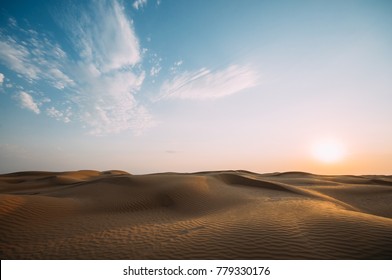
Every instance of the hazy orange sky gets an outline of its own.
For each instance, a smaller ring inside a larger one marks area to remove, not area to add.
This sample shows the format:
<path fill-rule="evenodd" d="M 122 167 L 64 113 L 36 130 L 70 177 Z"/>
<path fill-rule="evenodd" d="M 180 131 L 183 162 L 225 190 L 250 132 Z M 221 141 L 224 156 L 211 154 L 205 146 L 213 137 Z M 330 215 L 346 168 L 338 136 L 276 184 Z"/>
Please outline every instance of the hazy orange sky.
<path fill-rule="evenodd" d="M 189 172 L 205 170 L 244 169 L 262 173 L 298 170 L 324 174 L 391 174 L 392 166 L 392 1 L 151 1 L 86 1 L 80 2 L 2 0 L 0 27 L 0 173 L 27 170 L 121 169 L 136 174 L 168 171 Z"/>

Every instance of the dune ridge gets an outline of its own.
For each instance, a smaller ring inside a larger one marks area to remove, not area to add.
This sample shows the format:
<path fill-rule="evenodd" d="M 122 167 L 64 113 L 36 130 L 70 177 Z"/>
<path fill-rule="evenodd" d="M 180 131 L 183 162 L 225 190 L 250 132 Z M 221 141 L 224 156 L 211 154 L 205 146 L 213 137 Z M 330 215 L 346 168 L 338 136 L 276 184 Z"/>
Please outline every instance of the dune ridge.
<path fill-rule="evenodd" d="M 392 176 L 329 176 L 298 172 L 259 174 L 247 171 L 209 171 L 185 174 L 177 173 L 166 173 L 143 175 L 134 175 L 118 170 L 106 171 L 83 170 L 62 172 L 20 172 L 0 175 L 0 259 L 392 259 Z"/>

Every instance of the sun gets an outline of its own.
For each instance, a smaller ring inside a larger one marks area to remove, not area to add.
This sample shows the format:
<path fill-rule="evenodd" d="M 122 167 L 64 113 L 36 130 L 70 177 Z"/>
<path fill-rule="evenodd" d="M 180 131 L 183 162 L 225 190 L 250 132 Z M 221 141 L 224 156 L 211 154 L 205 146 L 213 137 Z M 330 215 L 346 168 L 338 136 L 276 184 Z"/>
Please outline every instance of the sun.
<path fill-rule="evenodd" d="M 343 144 L 337 140 L 335 139 L 324 139 L 315 143 L 312 148 L 312 154 L 315 159 L 319 161 L 324 163 L 329 164 L 340 162 L 344 158 L 345 154 L 345 150 Z"/>

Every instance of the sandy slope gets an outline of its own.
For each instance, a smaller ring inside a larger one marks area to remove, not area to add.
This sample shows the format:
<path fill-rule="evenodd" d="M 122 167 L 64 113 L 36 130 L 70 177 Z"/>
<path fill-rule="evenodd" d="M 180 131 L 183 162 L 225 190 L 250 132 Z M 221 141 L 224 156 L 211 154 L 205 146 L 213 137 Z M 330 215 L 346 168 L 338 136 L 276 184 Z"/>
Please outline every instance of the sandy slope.
<path fill-rule="evenodd" d="M 204 172 L 192 174 L 177 174 L 171 173 L 137 176 L 119 171 L 80 171 L 59 173 L 41 172 L 24 172 L 0 175 L 0 259 L 228 259 L 392 259 L 392 176 L 321 176 L 298 172 L 266 174 L 257 174 L 244 171 Z"/>

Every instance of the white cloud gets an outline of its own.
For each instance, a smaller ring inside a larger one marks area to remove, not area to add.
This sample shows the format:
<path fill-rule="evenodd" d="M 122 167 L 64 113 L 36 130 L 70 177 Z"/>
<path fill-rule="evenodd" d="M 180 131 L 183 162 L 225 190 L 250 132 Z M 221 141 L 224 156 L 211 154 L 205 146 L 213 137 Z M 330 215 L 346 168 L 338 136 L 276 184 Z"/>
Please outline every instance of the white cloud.
<path fill-rule="evenodd" d="M 83 10 L 80 14 L 75 13 L 74 18 L 70 18 L 66 27 L 71 34 L 74 44 L 80 53 L 83 62 L 93 64 L 99 72 L 105 73 L 125 67 L 133 66 L 141 61 L 139 42 L 133 29 L 132 23 L 127 18 L 124 12 L 124 8 L 116 1 L 98 1 L 91 4 L 91 11 L 88 13 Z"/>
<path fill-rule="evenodd" d="M 157 100 L 170 98 L 175 99 L 197 99 L 201 100 L 210 99 L 216 99 L 236 93 L 242 90 L 256 86 L 258 83 L 259 78 L 256 72 L 247 66 L 232 65 L 225 69 L 220 71 L 212 71 L 205 68 L 192 72 L 184 72 L 176 76 L 171 81 L 165 81 L 162 86 Z"/>
<path fill-rule="evenodd" d="M 53 68 L 49 70 L 49 74 L 50 74 L 56 79 L 53 79 L 53 85 L 58 89 L 63 89 L 68 85 L 73 85 L 75 84 L 73 80 L 71 79 L 61 71 L 60 70 L 56 68 Z"/>
<path fill-rule="evenodd" d="M 74 22 L 70 27 L 74 43 L 82 55 L 77 68 L 78 80 L 81 84 L 78 95 L 74 99 L 82 111 L 80 119 L 91 128 L 90 133 L 97 134 L 115 133 L 127 130 L 139 131 L 143 128 L 152 125 L 145 120 L 152 119 L 146 109 L 136 101 L 134 94 L 140 89 L 145 77 L 145 73 L 137 69 L 136 65 L 141 62 L 141 56 L 139 42 L 131 23 L 125 16 L 123 8 L 116 2 L 105 3 L 101 1 L 94 4 L 95 11 L 87 16 L 80 16 L 81 20 Z"/>
<path fill-rule="evenodd" d="M 175 75 L 176 74 L 178 73 L 180 68 L 183 63 L 183 62 L 184 61 L 180 60 L 175 62 L 174 63 L 172 67 L 170 67 L 171 74 Z"/>
<path fill-rule="evenodd" d="M 17 97 L 22 108 L 25 108 L 30 110 L 37 114 L 41 113 L 37 103 L 34 100 L 32 96 L 27 93 L 23 91 L 21 91 L 17 96 Z"/>
<path fill-rule="evenodd" d="M 92 128 L 91 133 L 99 135 L 109 133 L 116 133 L 127 130 L 132 130 L 138 133 L 141 129 L 150 125 L 145 121 L 152 118 L 147 116 L 148 112 L 143 106 L 139 105 L 133 94 L 139 90 L 143 82 L 145 77 L 144 73 L 137 75 L 131 72 L 120 72 L 113 76 L 101 76 L 93 80 L 94 82 L 88 84 L 84 91 L 94 93 L 89 95 L 85 94 L 79 95 L 77 102 L 83 106 L 85 113 L 81 116 L 82 120 Z"/>
<path fill-rule="evenodd" d="M 0 85 L 2 85 L 4 81 L 4 74 L 0 73 Z"/>
<path fill-rule="evenodd" d="M 140 8 L 145 7 L 143 6 L 147 5 L 147 0 L 136 0 L 135 2 L 134 0 L 133 6 L 137 11 Z M 157 3 L 158 5 L 160 4 L 158 3 Z"/>
<path fill-rule="evenodd" d="M 102 26 L 106 46 L 104 47 L 104 51 L 108 51 L 108 60 L 104 62 L 109 64 L 110 70 L 115 69 L 119 69 L 125 66 L 133 66 L 141 61 L 139 42 L 133 29 L 131 22 L 126 17 L 123 10 L 116 1 L 114 2 L 113 11 L 110 16 L 106 15 L 106 24 Z M 102 41 L 102 34 L 101 31 L 98 35 L 97 41 Z"/>
<path fill-rule="evenodd" d="M 127 18 L 123 6 L 116 1 L 93 1 L 85 8 L 75 6 L 61 17 L 58 17 L 59 23 L 64 29 L 71 47 L 78 56 L 70 55 L 55 41 L 43 31 L 37 32 L 31 28 L 23 29 L 13 18 L 9 26 L 10 32 L 6 33 L 6 29 L 0 30 L 0 61 L 16 73 L 18 77 L 28 81 L 27 90 L 29 84 L 36 89 L 43 82 L 55 89 L 61 90 L 61 94 L 52 95 L 51 91 L 45 90 L 43 97 L 50 97 L 51 102 L 37 103 L 26 93 L 18 95 L 22 107 L 27 108 L 37 113 L 42 109 L 50 117 L 66 122 L 73 120 L 79 120 L 92 134 L 105 134 L 131 130 L 137 133 L 153 124 L 152 118 L 146 108 L 141 105 L 135 97 L 135 93 L 139 91 L 145 77 L 145 72 L 141 69 L 140 64 L 142 57 L 138 39 L 135 33 L 132 22 Z M 144 5 L 147 1 L 143 1 L 138 5 Z"/>
<path fill-rule="evenodd" d="M 151 53 L 150 55 L 149 53 L 149 60 L 148 58 L 149 63 L 151 66 L 150 71 L 150 75 L 151 77 L 155 77 L 159 74 L 162 69 L 161 64 L 162 58 L 157 55 L 159 54 L 155 53 Z"/>
<path fill-rule="evenodd" d="M 159 66 L 153 66 L 150 70 L 150 76 L 154 77 L 158 75 L 162 68 L 158 65 Z"/>
<path fill-rule="evenodd" d="M 51 108 L 47 108 L 46 111 L 47 115 L 57 120 L 62 121 L 66 123 L 70 122 L 70 118 L 72 114 L 71 112 L 71 108 L 66 108 L 68 109 L 64 112 L 62 112 L 53 107 L 49 107 Z"/>
<path fill-rule="evenodd" d="M 6 35 L 0 32 L 0 61 L 9 68 L 17 73 L 29 81 L 33 81 L 44 80 L 51 84 L 57 88 L 74 85 L 74 82 L 60 70 L 63 66 L 62 60 L 65 58 L 65 52 L 56 44 L 50 41 L 45 34 L 41 34 L 31 29 L 27 30 L 20 28 L 16 23 L 11 26 L 15 29 L 26 36 L 23 42 L 10 35 Z M 61 76 L 57 75 L 53 75 L 54 72 L 63 74 Z"/>
<path fill-rule="evenodd" d="M 12 70 L 27 77 L 29 79 L 37 79 L 40 72 L 39 68 L 30 62 L 30 54 L 27 48 L 17 43 L 14 39 L 9 37 L 7 38 L 1 38 L 2 36 L 0 38 L 0 60 L 8 67 Z"/>

